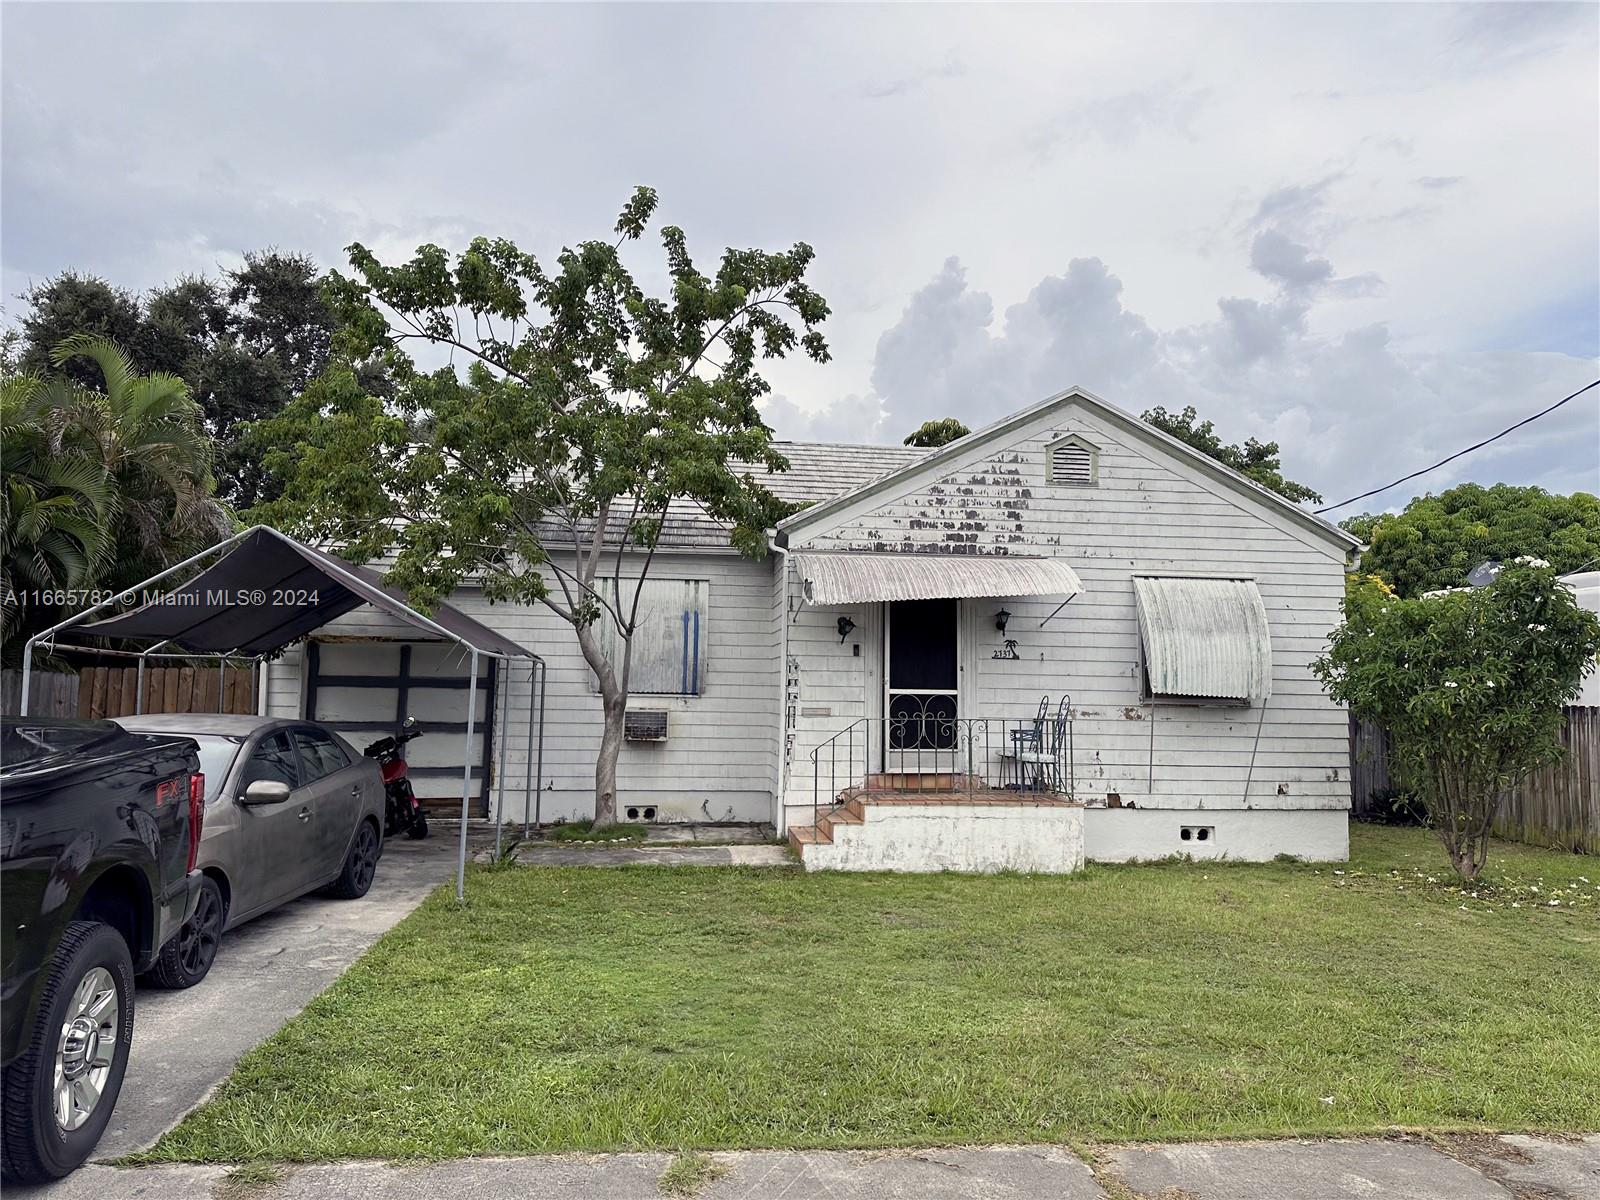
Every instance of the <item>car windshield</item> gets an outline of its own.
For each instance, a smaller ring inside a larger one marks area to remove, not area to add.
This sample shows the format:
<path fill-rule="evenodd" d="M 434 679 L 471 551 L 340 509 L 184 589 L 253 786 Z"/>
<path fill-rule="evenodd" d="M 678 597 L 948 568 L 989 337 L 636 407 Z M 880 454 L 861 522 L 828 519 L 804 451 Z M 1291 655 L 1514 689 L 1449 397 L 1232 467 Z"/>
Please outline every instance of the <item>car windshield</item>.
<path fill-rule="evenodd" d="M 223 785 L 235 758 L 245 739 L 240 736 L 208 734 L 187 734 L 198 744 L 200 768 L 206 779 L 206 800 L 208 804 L 215 799 Z"/>

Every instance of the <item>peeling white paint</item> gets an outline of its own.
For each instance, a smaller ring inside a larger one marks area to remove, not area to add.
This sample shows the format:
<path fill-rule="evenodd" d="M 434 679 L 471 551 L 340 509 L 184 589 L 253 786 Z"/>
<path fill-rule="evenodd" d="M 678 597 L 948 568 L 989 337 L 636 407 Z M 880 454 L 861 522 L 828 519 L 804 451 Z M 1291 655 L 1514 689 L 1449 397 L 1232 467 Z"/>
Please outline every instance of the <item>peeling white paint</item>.
<path fill-rule="evenodd" d="M 834 842 L 806 845 L 803 856 L 807 869 L 986 872 L 1006 870 L 1046 873 L 1071 873 L 1084 863 L 1084 809 L 1065 805 L 992 805 L 949 803 L 911 804 L 866 804 L 861 824 L 840 824 L 833 829 Z"/>

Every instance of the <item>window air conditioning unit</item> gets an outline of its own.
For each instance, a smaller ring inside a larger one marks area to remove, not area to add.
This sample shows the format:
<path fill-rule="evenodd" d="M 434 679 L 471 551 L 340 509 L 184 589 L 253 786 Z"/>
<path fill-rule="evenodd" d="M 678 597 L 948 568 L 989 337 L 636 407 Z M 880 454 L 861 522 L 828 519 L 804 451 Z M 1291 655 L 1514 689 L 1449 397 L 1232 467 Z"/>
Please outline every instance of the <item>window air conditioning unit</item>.
<path fill-rule="evenodd" d="M 664 710 L 630 710 L 625 713 L 624 726 L 625 741 L 635 742 L 664 742 L 668 740 L 668 713 Z"/>

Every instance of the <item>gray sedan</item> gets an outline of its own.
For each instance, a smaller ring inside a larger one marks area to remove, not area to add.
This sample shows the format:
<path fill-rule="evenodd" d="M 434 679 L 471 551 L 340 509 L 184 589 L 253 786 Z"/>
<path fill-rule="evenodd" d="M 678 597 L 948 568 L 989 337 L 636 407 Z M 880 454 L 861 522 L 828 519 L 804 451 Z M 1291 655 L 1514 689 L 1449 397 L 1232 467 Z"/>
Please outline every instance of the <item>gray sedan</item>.
<path fill-rule="evenodd" d="M 223 932 L 319 887 L 340 898 L 360 898 L 370 887 L 383 844 L 384 790 L 377 762 L 360 756 L 339 734 L 313 722 L 240 715 L 163 714 L 115 718 L 129 731 L 181 733 L 198 742 L 201 769 L 206 779 L 205 815 L 197 865 L 204 873 L 203 892 L 194 916 L 170 942 L 148 975 L 161 986 L 187 988 L 203 979 L 214 960 Z"/>

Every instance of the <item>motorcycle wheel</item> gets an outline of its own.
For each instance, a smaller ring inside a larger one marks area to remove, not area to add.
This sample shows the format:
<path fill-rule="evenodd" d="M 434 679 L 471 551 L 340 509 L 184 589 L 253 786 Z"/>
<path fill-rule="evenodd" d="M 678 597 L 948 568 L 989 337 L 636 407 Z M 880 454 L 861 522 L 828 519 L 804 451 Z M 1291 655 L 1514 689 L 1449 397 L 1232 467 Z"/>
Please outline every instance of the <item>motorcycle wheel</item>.
<path fill-rule="evenodd" d="M 411 824 L 407 830 L 407 838 L 413 840 L 422 840 L 428 836 L 428 829 L 427 820 L 424 812 L 419 807 Z"/>

